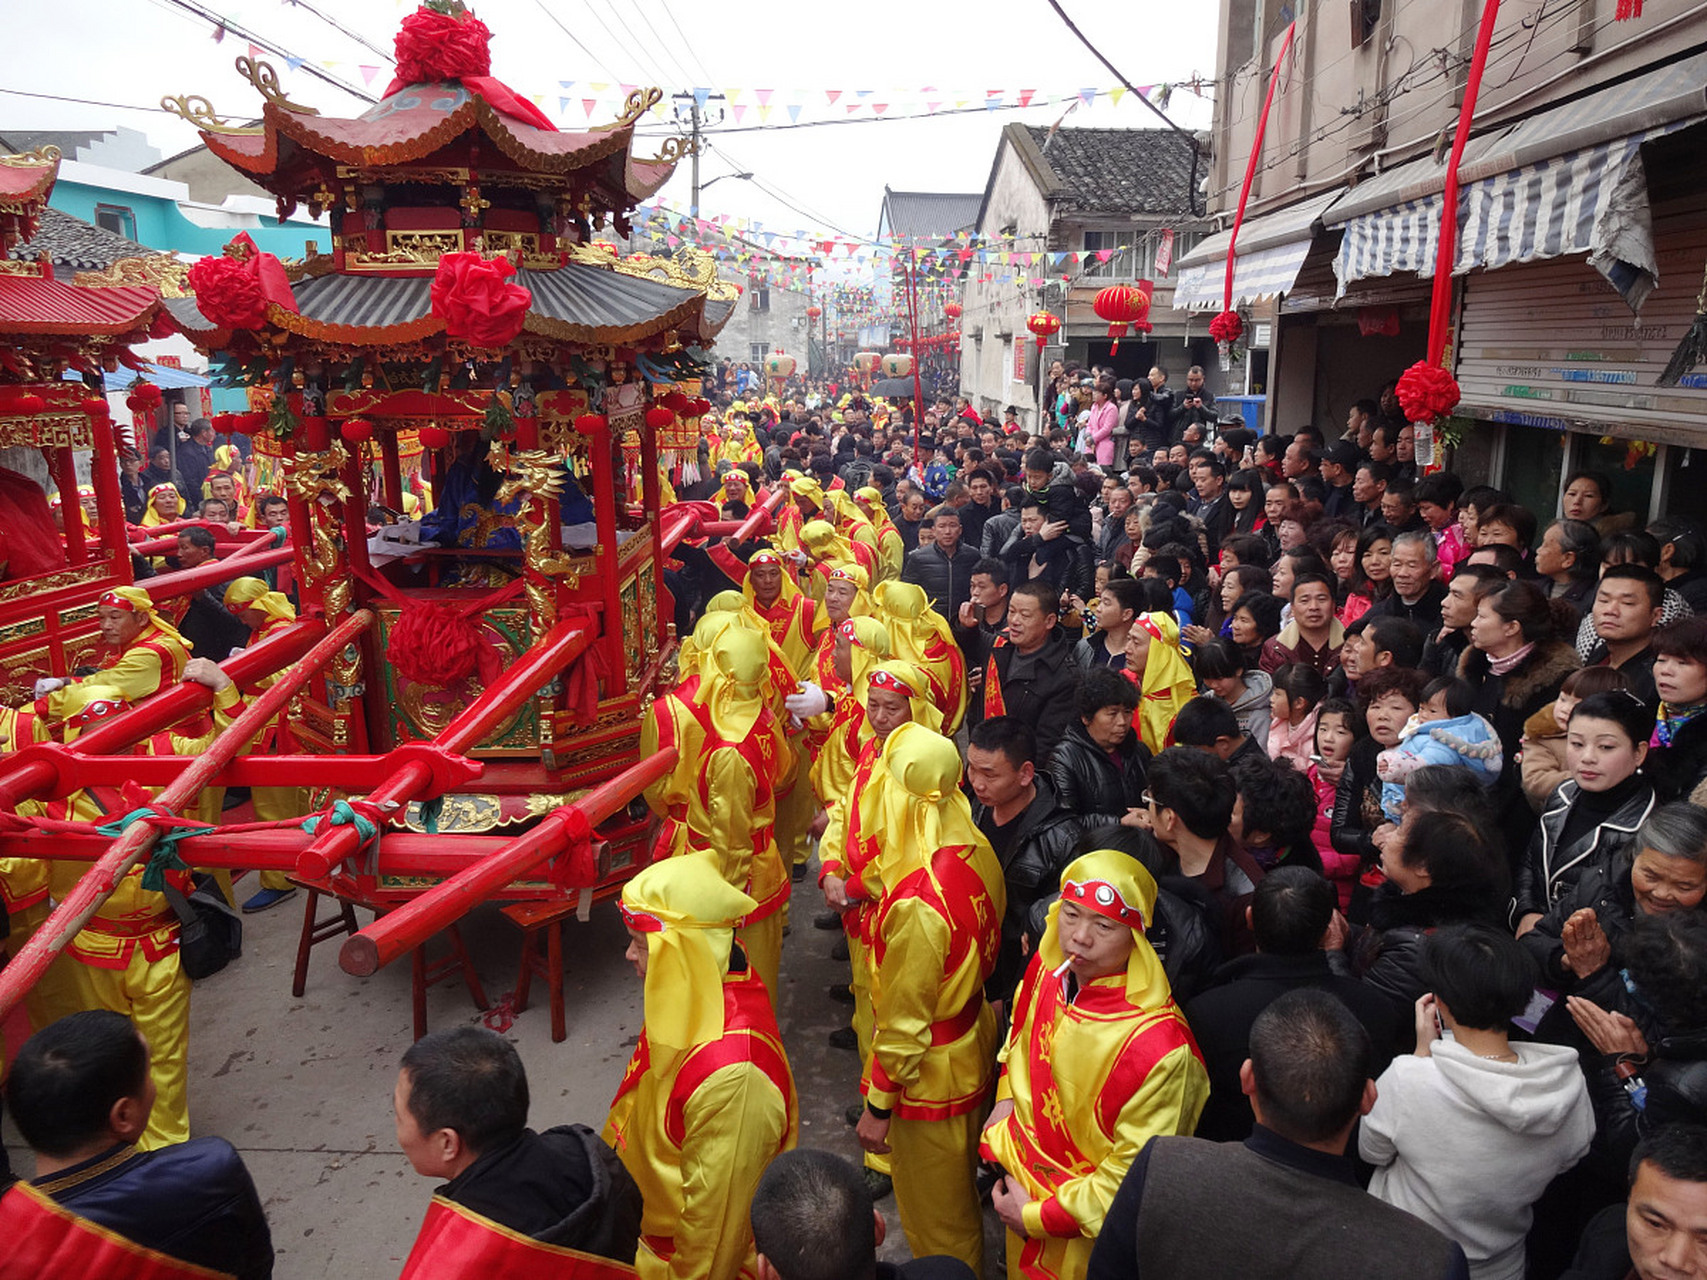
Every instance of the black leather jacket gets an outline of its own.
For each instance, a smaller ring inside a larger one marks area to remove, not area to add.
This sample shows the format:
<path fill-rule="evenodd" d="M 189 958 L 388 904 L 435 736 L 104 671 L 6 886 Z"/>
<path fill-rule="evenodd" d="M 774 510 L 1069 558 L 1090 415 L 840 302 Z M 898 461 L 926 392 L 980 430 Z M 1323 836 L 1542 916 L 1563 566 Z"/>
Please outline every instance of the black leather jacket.
<path fill-rule="evenodd" d="M 1048 774 L 1063 805 L 1079 816 L 1087 830 L 1097 826 L 1118 824 L 1130 808 L 1138 806 L 1147 783 L 1146 767 L 1151 754 L 1133 730 L 1117 750 L 1119 764 L 1091 740 L 1080 718 L 1074 716 L 1048 764 Z"/>
<path fill-rule="evenodd" d="M 970 599 L 970 580 L 973 569 L 981 557 L 972 545 L 962 540 L 952 557 L 948 556 L 936 545 L 922 546 L 907 555 L 901 576 L 902 581 L 918 585 L 930 599 L 932 606 L 944 619 L 952 621 L 957 618 L 959 606 Z"/>
<path fill-rule="evenodd" d="M 1008 901 L 1002 927 L 1002 950 L 986 990 L 992 1000 L 1010 998 L 1025 968 L 1019 940 L 1027 930 L 1028 913 L 1034 902 L 1058 891 L 1062 873 L 1069 864 L 1082 830 L 1078 815 L 1062 805 L 1048 776 L 1040 773 L 1035 778 L 1036 796 L 1018 821 L 1020 825 L 1002 861 Z M 986 805 L 973 803 L 973 819 L 981 824 L 989 813 Z"/>

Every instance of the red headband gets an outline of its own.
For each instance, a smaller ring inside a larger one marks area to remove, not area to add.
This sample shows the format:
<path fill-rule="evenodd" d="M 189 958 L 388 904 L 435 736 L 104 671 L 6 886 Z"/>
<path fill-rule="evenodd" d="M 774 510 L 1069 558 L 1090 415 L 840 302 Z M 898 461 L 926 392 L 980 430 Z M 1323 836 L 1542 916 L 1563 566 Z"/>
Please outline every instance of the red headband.
<path fill-rule="evenodd" d="M 1151 618 L 1147 613 L 1139 616 L 1136 621 L 1138 625 L 1151 635 L 1156 640 L 1167 642 L 1158 625 Z"/>
<path fill-rule="evenodd" d="M 1130 927 L 1144 929 L 1145 923 L 1141 910 L 1127 904 L 1119 890 L 1106 881 L 1097 880 L 1088 882 L 1068 881 L 1062 887 L 1062 901 L 1071 901 Z"/>
<path fill-rule="evenodd" d="M 128 709 L 129 704 L 125 701 L 112 699 L 97 699 L 91 701 L 69 719 L 66 723 L 81 726 L 86 725 Z"/>
<path fill-rule="evenodd" d="M 99 606 L 120 608 L 126 611 L 135 612 L 136 608 L 133 602 L 114 591 L 108 591 L 101 596 L 98 602 Z"/>
<path fill-rule="evenodd" d="M 774 551 L 766 549 L 756 552 L 750 559 L 748 563 L 750 567 L 763 564 L 773 564 L 780 567 L 783 563 L 782 558 Z"/>
<path fill-rule="evenodd" d="M 873 673 L 869 680 L 870 686 L 881 688 L 900 693 L 910 698 L 917 697 L 916 692 L 897 676 L 890 672 L 881 670 Z"/>
<path fill-rule="evenodd" d="M 619 901 L 619 911 L 626 927 L 637 932 L 650 933 L 664 931 L 664 922 L 659 918 L 649 913 L 633 909 Z"/>

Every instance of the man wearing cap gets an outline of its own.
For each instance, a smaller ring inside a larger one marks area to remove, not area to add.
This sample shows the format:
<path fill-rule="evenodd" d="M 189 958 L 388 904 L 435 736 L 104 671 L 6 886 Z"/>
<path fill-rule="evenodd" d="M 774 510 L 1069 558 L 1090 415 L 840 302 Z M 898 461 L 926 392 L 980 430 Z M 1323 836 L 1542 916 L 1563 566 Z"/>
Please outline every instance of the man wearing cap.
<path fill-rule="evenodd" d="M 795 1145 L 798 1117 L 794 1084 L 769 996 L 735 939 L 734 927 L 756 907 L 752 898 L 729 885 L 706 854 L 692 854 L 652 864 L 624 886 L 619 904 L 630 940 L 626 955 L 644 984 L 642 1032 L 603 1131 L 642 1191 L 644 1208 L 636 1267 L 643 1280 L 730 1280 L 755 1274 L 755 1255 L 746 1208 L 771 1158 Z"/>
<path fill-rule="evenodd" d="M 1359 456 L 1357 449 L 1353 444 L 1342 440 L 1327 448 L 1321 456 L 1320 473 L 1327 486 L 1323 507 L 1324 518 L 1358 520 L 1358 505 L 1352 493 Z"/>
<path fill-rule="evenodd" d="M 865 925 L 874 1019 L 870 1065 L 862 1085 L 866 1104 L 856 1129 L 863 1150 L 891 1153 L 897 1208 L 914 1257 L 952 1255 L 983 1275 L 983 1223 L 975 1181 L 979 1122 L 991 1080 L 998 1033 L 996 1016 L 982 994 L 997 959 L 1006 895 L 1001 866 L 971 817 L 968 801 L 959 788 L 962 764 L 953 742 L 919 723 L 896 726 L 885 742 L 879 767 L 882 777 L 860 800 L 860 826 L 876 834 L 877 851 L 872 866 L 882 886 L 882 900 Z"/>
<path fill-rule="evenodd" d="M 108 651 L 97 674 L 89 678 L 114 695 L 133 705 L 183 678 L 190 646 L 171 624 L 161 617 L 148 593 L 138 587 L 128 586 L 109 590 L 100 597 L 96 611 L 101 641 Z M 59 722 L 82 707 L 78 680 L 49 677 L 35 682 L 35 713 Z"/>
<path fill-rule="evenodd" d="M 1063 874 L 1060 899 L 1049 908 L 1048 923 L 1015 1000 L 1012 1029 L 1002 1053 L 997 1105 L 983 1131 L 983 1153 L 1007 1172 L 992 1192 L 992 1204 L 1008 1228 L 1008 1275 L 1046 1280 L 1075 1280 L 1084 1276 L 1096 1236 L 1137 1151 L 1153 1136 L 1191 1134 L 1208 1096 L 1208 1074 L 1145 932 L 1158 898 L 1155 881 L 1135 859 L 1115 850 L 1098 850 L 1073 861 Z"/>
<path fill-rule="evenodd" d="M 288 629 L 296 622 L 296 610 L 287 597 L 269 589 L 263 580 L 245 576 L 230 583 L 223 594 L 223 605 L 231 615 L 251 630 L 246 647 L 252 647 Z M 302 787 L 254 787 L 251 793 L 255 816 L 262 821 L 278 821 L 303 816 L 308 810 Z M 260 889 L 241 904 L 245 914 L 267 910 L 292 896 L 295 891 L 284 872 L 264 871 L 259 874 Z M 292 745 L 283 711 L 249 750 L 254 754 L 287 754 Z M 278 678 L 276 674 L 256 682 L 257 690 L 270 687 Z"/>

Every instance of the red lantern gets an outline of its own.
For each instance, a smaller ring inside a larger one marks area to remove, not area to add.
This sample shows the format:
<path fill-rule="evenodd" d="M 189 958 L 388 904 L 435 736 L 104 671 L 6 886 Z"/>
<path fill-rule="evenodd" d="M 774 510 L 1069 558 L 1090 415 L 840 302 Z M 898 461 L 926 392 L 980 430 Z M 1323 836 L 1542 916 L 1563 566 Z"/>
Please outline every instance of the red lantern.
<path fill-rule="evenodd" d="M 709 400 L 704 398 L 696 398 L 689 402 L 688 418 L 699 418 L 710 411 L 712 406 Z"/>
<path fill-rule="evenodd" d="M 949 302 L 944 305 L 943 310 L 946 317 L 951 320 L 957 320 L 963 315 L 963 309 L 962 305 L 956 302 Z"/>
<path fill-rule="evenodd" d="M 661 398 L 660 403 L 676 415 L 686 415 L 690 402 L 687 396 L 679 391 L 672 391 Z"/>
<path fill-rule="evenodd" d="M 1040 350 L 1046 343 L 1050 337 L 1062 328 L 1062 320 L 1050 311 L 1040 311 L 1029 316 L 1027 320 L 1027 327 L 1037 338 Z"/>
<path fill-rule="evenodd" d="M 1109 324 L 1108 335 L 1113 340 L 1111 355 L 1118 352 L 1119 339 L 1126 334 L 1129 325 L 1147 333 L 1151 327 L 1147 319 L 1151 300 L 1150 281 L 1139 281 L 1137 285 L 1119 284 L 1107 287 L 1098 293 L 1093 304 L 1095 313 Z"/>
<path fill-rule="evenodd" d="M 269 418 L 265 412 L 249 412 L 243 414 L 235 415 L 237 428 L 241 434 L 251 435 L 265 428 Z"/>
<path fill-rule="evenodd" d="M 87 415 L 93 417 L 104 417 L 110 415 L 110 404 L 104 397 L 92 396 L 80 401 L 80 409 Z"/>
<path fill-rule="evenodd" d="M 372 421 L 357 417 L 344 421 L 340 429 L 341 438 L 348 444 L 359 444 L 367 442 L 372 438 L 374 430 Z M 305 429 L 316 419 L 304 419 Z"/>
<path fill-rule="evenodd" d="M 607 428 L 608 422 L 604 415 L 589 413 L 578 416 L 575 421 L 576 430 L 584 436 L 593 436 Z"/>
<path fill-rule="evenodd" d="M 31 416 L 38 415 L 46 411 L 47 405 L 45 398 L 37 394 L 27 393 L 16 398 L 11 406 L 13 411 L 19 414 Z"/>
<path fill-rule="evenodd" d="M 666 429 L 672 425 L 677 415 L 672 409 L 660 404 L 648 409 L 645 414 L 645 419 L 647 426 L 656 430 Z"/>
<path fill-rule="evenodd" d="M 823 309 L 815 304 L 808 307 L 805 312 L 806 317 L 812 321 L 816 321 L 823 316 Z"/>
<path fill-rule="evenodd" d="M 424 449 L 435 450 L 442 449 L 450 443 L 451 433 L 444 426 L 430 425 L 422 428 L 418 431 L 419 441 Z"/>

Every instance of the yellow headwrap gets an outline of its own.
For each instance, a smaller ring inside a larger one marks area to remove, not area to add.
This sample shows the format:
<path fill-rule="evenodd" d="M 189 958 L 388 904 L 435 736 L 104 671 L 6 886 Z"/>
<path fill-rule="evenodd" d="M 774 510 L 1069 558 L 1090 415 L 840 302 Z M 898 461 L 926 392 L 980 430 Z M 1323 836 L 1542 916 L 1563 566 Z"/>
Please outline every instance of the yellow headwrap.
<path fill-rule="evenodd" d="M 896 655 L 919 664 L 925 663 L 925 652 L 932 642 L 939 639 L 949 644 L 956 643 L 948 622 L 935 611 L 926 592 L 917 584 L 893 580 L 879 585 L 874 594 L 881 615 L 888 621 Z"/>
<path fill-rule="evenodd" d="M 756 611 L 757 604 L 749 570 L 756 564 L 773 563 L 781 568 L 781 589 L 775 605 L 792 606 L 794 600 L 801 595 L 800 589 L 789 569 L 787 561 L 776 551 L 767 548 L 756 551 L 748 562 L 749 571 L 742 583 L 741 592 L 748 606 Z"/>
<path fill-rule="evenodd" d="M 791 494 L 796 497 L 804 497 L 822 510 L 825 505 L 825 495 L 822 487 L 814 476 L 802 475 L 798 478 L 793 480 L 790 486 Z"/>
<path fill-rule="evenodd" d="M 655 862 L 625 884 L 619 905 L 627 927 L 645 936 L 648 957 L 644 991 L 645 1031 L 653 1050 L 685 1051 L 720 1038 L 724 1031 L 723 979 L 727 973 L 735 928 L 758 906 L 752 898 L 727 883 L 709 853 L 691 853 Z"/>
<path fill-rule="evenodd" d="M 123 609 L 143 616 L 147 625 L 151 625 L 168 638 L 175 641 L 187 650 L 192 648 L 191 643 L 178 633 L 174 627 L 160 616 L 152 599 L 143 589 L 132 586 L 111 588 L 99 598 L 98 605 Z"/>
<path fill-rule="evenodd" d="M 872 486 L 864 486 L 857 490 L 855 496 L 869 506 L 869 510 L 862 508 L 862 512 L 873 526 L 881 531 L 887 528 L 893 528 L 893 523 L 880 490 Z"/>
<path fill-rule="evenodd" d="M 270 589 L 263 580 L 251 577 L 235 579 L 227 588 L 222 599 L 227 610 L 234 614 L 253 608 L 265 614 L 269 620 L 291 622 L 296 620 L 295 608 L 286 596 Z"/>
<path fill-rule="evenodd" d="M 849 612 L 850 617 L 869 616 L 874 610 L 875 606 L 869 590 L 869 575 L 863 567 L 857 564 L 837 564 L 830 567 L 825 574 L 826 584 L 830 582 L 844 582 L 852 584 L 856 590 L 856 596 Z"/>
<path fill-rule="evenodd" d="M 725 627 L 716 637 L 702 666 L 702 682 L 695 701 L 707 708 L 713 728 L 727 742 L 740 742 L 746 738 L 765 709 L 770 656 L 766 637 L 744 627 Z"/>
<path fill-rule="evenodd" d="M 166 482 L 150 489 L 147 498 L 147 505 L 141 523 L 142 527 L 151 527 L 177 520 L 183 518 L 183 502 L 174 485 Z M 155 501 L 157 497 L 168 492 L 179 497 L 179 511 L 170 517 L 163 516 L 156 508 Z"/>
<path fill-rule="evenodd" d="M 857 563 L 850 541 L 827 520 L 814 518 L 803 523 L 799 535 L 800 541 L 805 550 L 816 560 L 834 565 L 849 565 Z"/>
<path fill-rule="evenodd" d="M 942 723 L 942 712 L 932 699 L 929 681 L 916 664 L 895 658 L 874 666 L 866 675 L 865 688 L 857 693 L 864 700 L 873 682 L 878 682 L 892 691 L 901 693 L 910 700 L 912 722 L 939 734 Z M 893 634 L 887 637 L 893 647 Z"/>
<path fill-rule="evenodd" d="M 874 616 L 851 617 L 840 624 L 838 630 L 850 640 L 850 686 L 853 697 L 863 704 L 866 696 L 870 674 L 879 664 L 888 659 L 891 653 L 891 644 L 887 630 Z"/>
<path fill-rule="evenodd" d="M 1126 992 L 1128 1000 L 1147 1010 L 1160 1009 L 1171 997 L 1171 988 L 1162 966 L 1143 930 L 1154 918 L 1158 887 L 1149 872 L 1133 858 L 1119 851 L 1104 849 L 1086 854 L 1072 862 L 1062 875 L 1062 897 L 1048 908 L 1047 927 L 1038 946 L 1039 963 L 1051 971 L 1060 967 L 1066 956 L 1059 942 L 1058 917 L 1062 900 L 1069 900 L 1131 927 L 1135 943 L 1128 961 Z"/>
<path fill-rule="evenodd" d="M 1180 650 L 1178 625 L 1169 613 L 1143 613 L 1132 624 L 1150 633 L 1151 641 L 1142 679 L 1138 720 L 1143 741 L 1153 753 L 1164 749 L 1173 720 L 1183 706 L 1194 696 L 1195 680 L 1190 667 Z"/>
<path fill-rule="evenodd" d="M 695 675 L 703 675 L 706 658 L 716 638 L 726 627 L 743 623 L 739 612 L 746 607 L 738 592 L 728 591 L 719 594 L 696 625 L 692 635 L 681 642 L 678 655 L 678 669 L 680 678 L 684 681 Z M 734 602 L 733 608 L 717 608 L 714 601 L 726 597 Z"/>
<path fill-rule="evenodd" d="M 961 762 L 955 743 L 926 726 L 917 723 L 900 725 L 885 741 L 882 757 L 885 782 L 880 788 L 869 788 L 882 812 L 870 815 L 862 796 L 862 818 L 877 817 L 880 849 L 876 869 L 886 891 L 906 875 L 928 862 L 939 849 L 949 846 L 989 844 L 973 820 L 968 800 L 960 788 Z"/>

